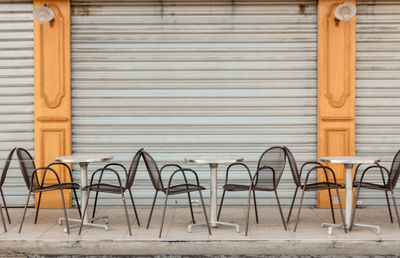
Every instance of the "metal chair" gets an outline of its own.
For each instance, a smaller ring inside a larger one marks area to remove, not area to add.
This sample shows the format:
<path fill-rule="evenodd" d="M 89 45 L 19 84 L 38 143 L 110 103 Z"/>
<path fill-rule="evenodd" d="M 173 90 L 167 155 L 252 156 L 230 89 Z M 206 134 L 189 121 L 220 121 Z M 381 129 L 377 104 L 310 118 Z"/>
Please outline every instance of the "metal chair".
<path fill-rule="evenodd" d="M 400 221 L 396 202 L 394 192 L 400 173 L 400 149 L 395 155 L 393 159 L 390 171 L 386 168 L 378 164 L 373 165 L 368 167 L 363 171 L 359 180 L 357 180 L 357 174 L 360 169 L 360 165 L 357 166 L 356 169 L 353 182 L 353 187 L 357 188 L 353 211 L 351 221 L 350 232 L 352 229 L 353 223 L 357 207 L 357 203 L 359 195 L 361 188 L 373 190 L 379 190 L 385 192 L 388 209 L 391 222 L 393 224 L 392 212 L 391 214 L 390 204 L 388 196 L 388 191 L 390 191 L 395 211 L 399 226 L 400 228 Z M 367 172 L 371 171 L 374 169 L 379 169 L 382 179 L 382 184 L 375 183 L 363 181 Z M 387 175 L 387 181 L 385 180 L 384 171 Z"/>
<path fill-rule="evenodd" d="M 304 163 L 301 167 L 300 172 L 299 171 L 294 157 L 290 150 L 286 147 L 284 147 L 288 160 L 294 181 L 296 185 L 296 189 L 293 198 L 287 219 L 287 223 L 289 223 L 291 214 L 298 190 L 299 188 L 302 189 L 302 195 L 300 201 L 296 223 L 293 231 L 296 232 L 297 226 L 299 221 L 300 213 L 304 198 L 304 193 L 307 191 L 311 191 L 328 190 L 330 199 L 331 210 L 333 221 L 333 223 L 336 223 L 335 218 L 331 193 L 331 189 L 335 189 L 338 197 L 339 197 L 339 189 L 343 189 L 344 187 L 337 183 L 336 177 L 333 170 L 329 167 L 325 166 L 318 162 L 308 162 Z M 308 183 L 309 178 L 312 173 L 318 171 L 318 169 L 322 169 L 325 175 L 326 181 L 313 183 Z M 304 183 L 301 182 L 301 178 L 303 170 L 307 165 L 314 165 L 307 173 Z M 340 198 L 338 198 L 339 206 L 343 224 L 345 224 L 344 215 Z M 332 174 L 333 182 L 329 180 L 328 173 Z M 344 227 L 344 231 L 347 233 L 346 227 Z"/>
<path fill-rule="evenodd" d="M 278 146 L 274 146 L 266 150 L 261 156 L 258 162 L 257 170 L 251 180 L 249 188 L 247 215 L 246 231 L 245 235 L 247 236 L 248 232 L 250 209 L 251 194 L 255 191 L 273 191 L 275 194 L 284 229 L 287 230 L 287 226 L 285 220 L 282 210 L 277 192 L 277 188 L 283 172 L 286 162 L 286 155 L 283 147 Z"/>
<path fill-rule="evenodd" d="M 27 150 L 21 148 L 17 148 L 16 152 L 18 157 L 20 168 L 25 181 L 27 187 L 29 191 L 25 207 L 21 224 L 19 229 L 19 233 L 21 232 L 29 201 L 31 193 L 39 193 L 39 195 L 34 223 L 36 224 L 39 212 L 42 192 L 59 190 L 60 192 L 66 221 L 67 231 L 68 235 L 70 233 L 68 220 L 64 197 L 63 190 L 72 190 L 75 197 L 76 202 L 80 217 L 81 217 L 81 213 L 77 196 L 76 189 L 80 189 L 80 185 L 76 183 L 73 183 L 72 172 L 70 168 L 67 164 L 58 162 L 52 163 L 46 167 L 36 168 L 34 161 L 32 157 Z M 57 172 L 52 168 L 56 166 L 60 166 L 67 169 L 69 173 L 70 177 L 70 182 L 62 183 L 61 182 Z M 48 170 L 53 174 L 57 181 L 57 184 L 45 185 L 45 181 L 46 177 Z M 39 182 L 38 172 L 43 170 L 42 180 Z"/>
<path fill-rule="evenodd" d="M 157 198 L 158 192 L 163 192 L 165 196 L 163 213 L 159 235 L 159 238 L 161 238 L 167 203 L 169 195 L 174 195 L 178 194 L 187 193 L 188 197 L 190 210 L 192 219 L 192 223 L 196 223 L 195 222 L 191 201 L 190 192 L 199 192 L 200 198 L 202 205 L 205 218 L 208 229 L 209 235 L 211 235 L 211 232 L 205 207 L 203 197 L 201 191 L 207 189 L 200 185 L 197 173 L 191 169 L 183 168 L 176 164 L 167 164 L 163 166 L 159 169 L 155 161 L 147 152 L 143 151 L 142 155 L 151 180 L 154 188 L 156 190 L 151 209 L 148 221 L 146 228 L 148 229 L 151 219 L 155 203 Z M 176 169 L 172 174 L 169 179 L 167 187 L 164 187 L 162 178 L 161 174 L 164 169 L 169 167 L 175 167 Z M 173 179 L 179 173 L 181 173 L 183 177 L 184 183 L 180 184 L 172 185 Z M 188 172 L 194 176 L 196 180 L 196 184 L 188 183 L 186 172 Z"/>
<path fill-rule="evenodd" d="M 140 227 L 140 223 L 134 202 L 132 193 L 131 188 L 134 182 L 135 177 L 138 167 L 141 155 L 144 149 L 139 149 L 135 154 L 133 158 L 128 172 L 125 167 L 121 164 L 117 163 L 112 163 L 108 164 L 104 167 L 96 170 L 92 175 L 89 185 L 84 187 L 83 190 L 88 191 L 86 203 L 83 214 L 85 214 L 88 206 L 88 202 L 91 190 L 96 192 L 96 194 L 94 206 L 92 218 L 94 218 L 97 204 L 98 197 L 98 193 L 101 192 L 115 194 L 120 194 L 121 196 L 125 212 L 126 220 L 128 228 L 129 234 L 132 235 L 130 222 L 124 193 L 128 190 L 130 194 L 131 199 L 133 208 L 138 225 Z M 101 182 L 104 172 L 112 172 L 116 177 L 118 181 L 118 185 L 108 184 Z M 123 169 L 125 173 L 126 179 L 125 185 L 123 186 L 119 173 L 115 170 L 111 168 L 109 168 L 114 166 L 119 167 Z M 99 180 L 93 184 L 95 177 L 100 172 Z M 84 219 L 82 218 L 79 234 L 80 236 L 84 220 Z"/>
<path fill-rule="evenodd" d="M 2 174 L 0 180 L 0 192 L 6 213 L 9 224 L 11 224 L 11 221 L 4 195 L 2 189 L 2 187 L 5 181 L 8 170 L 9 167 L 14 153 L 16 149 L 17 148 L 13 148 L 9 153 L 7 157 L 5 165 L 4 165 Z M 0 213 L 4 229 L 5 232 L 7 232 L 7 230 L 3 213 L 1 203 L 0 204 Z"/>

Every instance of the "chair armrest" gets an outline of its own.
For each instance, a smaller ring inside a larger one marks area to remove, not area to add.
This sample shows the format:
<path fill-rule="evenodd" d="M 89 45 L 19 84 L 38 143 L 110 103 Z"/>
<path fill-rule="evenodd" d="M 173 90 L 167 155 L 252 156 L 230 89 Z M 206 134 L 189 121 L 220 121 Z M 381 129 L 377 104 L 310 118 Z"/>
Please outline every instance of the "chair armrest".
<path fill-rule="evenodd" d="M 386 172 L 388 176 L 388 181 L 390 177 L 390 172 L 384 167 L 379 164 L 375 164 L 375 165 L 370 166 L 365 169 L 362 174 L 359 182 L 361 183 L 363 180 L 366 173 L 370 170 L 374 168 L 379 168 L 384 182 L 385 182 L 383 172 L 384 171 Z"/>
<path fill-rule="evenodd" d="M 250 187 L 250 191 L 254 186 L 256 186 L 258 182 L 259 172 L 263 170 L 271 170 L 273 175 L 273 185 L 276 190 L 277 185 L 276 184 L 276 175 L 275 171 L 272 167 L 268 166 L 264 166 L 260 168 L 255 172 L 254 178 L 253 176 Z"/>
<path fill-rule="evenodd" d="M 106 165 L 105 164 L 104 168 L 109 168 L 111 166 L 116 166 L 122 168 L 125 174 L 126 178 L 128 178 L 128 172 L 125 166 L 119 163 L 110 163 Z M 101 179 L 100 177 L 99 182 L 100 184 Z"/>
<path fill-rule="evenodd" d="M 178 171 L 183 171 L 183 169 L 180 165 L 176 164 L 167 164 L 163 165 L 160 169 L 160 174 L 161 174 L 163 170 L 170 167 L 174 167 L 177 168 Z M 187 178 L 184 172 L 182 172 L 185 183 L 187 183 Z"/>
<path fill-rule="evenodd" d="M 199 179 L 197 173 L 192 169 L 186 168 L 182 168 L 173 172 L 170 177 L 169 180 L 167 188 L 167 192 L 169 191 L 172 182 L 174 177 L 175 177 L 177 173 L 182 172 L 182 174 L 186 180 L 186 173 L 184 172 L 189 172 L 195 176 L 197 187 L 198 185 L 200 191 L 200 186 Z M 186 182 L 187 184 L 187 181 Z"/>
<path fill-rule="evenodd" d="M 331 173 L 335 184 L 337 184 L 337 182 L 336 177 L 334 172 L 331 168 L 326 166 L 320 165 L 321 166 L 316 166 L 310 169 L 307 174 L 306 177 L 304 184 L 305 185 L 307 184 L 309 177 L 310 176 L 312 172 L 316 171 L 317 173 L 318 169 L 323 169 L 326 177 L 327 182 L 329 182 L 329 178 L 327 172 L 329 172 Z"/>
<path fill-rule="evenodd" d="M 109 168 L 102 168 L 98 169 L 92 174 L 89 186 L 89 190 L 93 184 L 93 180 L 94 180 L 96 174 L 100 172 L 101 172 L 101 175 L 99 176 L 102 176 L 104 172 L 108 171 L 111 172 L 116 175 L 116 176 L 118 180 L 119 185 L 122 189 L 122 185 L 120 177 L 117 171 L 113 169 Z M 82 187 L 84 187 L 83 185 Z"/>
<path fill-rule="evenodd" d="M 73 182 L 72 171 L 70 167 L 65 163 L 61 162 L 55 162 L 50 164 L 46 167 L 51 168 L 53 166 L 57 166 L 57 165 L 66 167 L 69 173 L 71 183 Z"/>
<path fill-rule="evenodd" d="M 56 171 L 48 166 L 49 167 L 43 167 L 37 168 L 33 171 L 31 179 L 31 189 L 34 185 L 34 179 L 36 176 L 36 181 L 38 186 L 42 188 L 44 184 L 46 175 L 47 175 L 47 171 L 48 171 L 52 172 L 55 176 L 60 187 L 61 187 L 61 182 L 58 175 Z M 37 175 L 37 171 L 39 171 L 40 170 L 44 170 L 44 172 L 41 184 L 39 184 L 39 181 Z"/>
<path fill-rule="evenodd" d="M 252 176 L 249 168 L 246 164 L 238 162 L 234 163 L 233 163 L 228 166 L 226 172 L 225 184 L 229 183 L 228 182 L 228 178 L 230 169 L 235 166 L 240 166 L 244 167 L 247 171 L 251 182 L 252 180 Z"/>
<path fill-rule="evenodd" d="M 301 166 L 299 175 L 300 179 L 304 168 L 308 165 L 312 165 L 310 164 L 318 166 L 323 166 L 320 162 L 314 161 L 309 161 L 307 162 L 306 162 Z"/>

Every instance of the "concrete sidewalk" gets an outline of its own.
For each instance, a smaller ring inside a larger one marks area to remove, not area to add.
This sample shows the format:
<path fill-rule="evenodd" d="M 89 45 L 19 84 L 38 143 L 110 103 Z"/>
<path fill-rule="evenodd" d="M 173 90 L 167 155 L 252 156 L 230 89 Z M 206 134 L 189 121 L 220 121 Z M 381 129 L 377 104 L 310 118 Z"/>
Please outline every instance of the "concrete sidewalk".
<path fill-rule="evenodd" d="M 154 211 L 151 227 L 147 231 L 145 227 L 150 209 L 146 207 L 139 207 L 139 214 L 142 224 L 139 228 L 134 220 L 133 210 L 129 209 L 132 226 L 133 237 L 129 235 L 122 207 L 99 208 L 96 215 L 108 215 L 110 219 L 108 232 L 100 228 L 84 227 L 80 237 L 77 229 L 72 229 L 70 235 L 64 233 L 63 226 L 58 226 L 58 218 L 62 216 L 62 210 L 40 210 L 38 225 L 33 225 L 35 209 L 29 209 L 21 234 L 17 234 L 23 209 L 9 209 L 13 224 L 8 226 L 8 233 L 0 233 L 0 254 L 8 254 L 89 255 L 396 255 L 400 254 L 400 231 L 397 223 L 391 224 L 386 207 L 361 209 L 357 210 L 357 221 L 381 226 L 382 234 L 377 234 L 375 230 L 363 228 L 355 228 L 351 233 L 345 234 L 342 229 L 335 229 L 333 235 L 327 235 L 327 229 L 321 227 L 321 222 L 331 222 L 330 210 L 319 210 L 305 207 L 302 211 L 300 222 L 296 233 L 292 232 L 295 218 L 290 222 L 288 231 L 284 231 L 277 207 L 259 207 L 260 224 L 255 223 L 253 209 L 251 213 L 249 236 L 245 237 L 245 207 L 224 207 L 221 217 L 222 221 L 233 221 L 241 225 L 241 232 L 237 233 L 233 227 L 221 226 L 212 229 L 212 236 L 208 235 L 206 228 L 202 226 L 194 227 L 192 233 L 187 233 L 187 226 L 190 222 L 190 213 L 188 207 L 180 207 L 168 206 L 162 239 L 158 238 L 162 210 L 158 208 Z M 200 207 L 195 207 L 195 216 L 199 221 L 203 221 L 203 216 Z M 69 212 L 69 217 L 78 217 L 78 211 L 72 208 Z M 337 220 L 341 221 L 339 214 L 336 210 Z M 288 211 L 287 207 L 284 211 L 286 217 Z"/>

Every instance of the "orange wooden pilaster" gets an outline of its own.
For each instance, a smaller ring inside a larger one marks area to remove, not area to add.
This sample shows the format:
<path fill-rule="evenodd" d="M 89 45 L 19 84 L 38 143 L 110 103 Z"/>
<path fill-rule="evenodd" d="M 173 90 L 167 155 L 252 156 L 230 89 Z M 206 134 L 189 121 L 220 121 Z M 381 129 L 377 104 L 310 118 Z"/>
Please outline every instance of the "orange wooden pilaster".
<path fill-rule="evenodd" d="M 348 2 L 356 4 L 355 0 L 336 1 L 330 0 L 319 0 L 318 3 L 318 157 L 326 156 L 347 155 L 355 155 L 355 80 L 356 72 L 355 68 L 356 36 L 356 19 L 355 15 L 350 21 L 335 21 L 334 12 L 336 7 L 341 3 Z M 318 194 L 318 208 L 330 208 L 329 196 L 327 191 L 320 191 Z M 334 169 L 337 179 L 344 182 L 345 176 L 345 171 L 343 165 L 328 165 Z M 319 181 L 325 180 L 324 176 L 321 172 L 318 176 Z M 340 193 L 342 202 L 344 205 L 344 190 Z"/>
<path fill-rule="evenodd" d="M 71 76 L 70 65 L 70 0 L 34 0 L 33 3 L 34 8 L 45 5 L 53 10 L 55 14 L 55 18 L 52 22 L 42 25 L 34 19 L 34 120 L 35 142 L 35 161 L 38 167 L 51 163 L 56 156 L 71 154 L 71 87 L 70 78 Z M 61 196 L 59 191 L 45 193 L 42 198 L 41 208 L 62 208 Z M 61 181 L 65 182 L 69 181 L 69 176 L 67 170 L 57 170 Z M 65 191 L 67 207 L 71 207 L 71 192 Z M 48 174 L 46 183 L 57 183 L 56 178 Z"/>

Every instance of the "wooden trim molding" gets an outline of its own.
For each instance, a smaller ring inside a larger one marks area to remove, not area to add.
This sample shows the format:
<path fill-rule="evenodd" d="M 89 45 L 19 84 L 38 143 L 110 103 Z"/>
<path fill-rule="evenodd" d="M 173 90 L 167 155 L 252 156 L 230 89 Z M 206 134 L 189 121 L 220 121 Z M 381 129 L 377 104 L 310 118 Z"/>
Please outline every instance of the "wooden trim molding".
<path fill-rule="evenodd" d="M 355 149 L 355 75 L 356 27 L 356 17 L 353 17 L 349 22 L 335 20 L 334 13 L 335 8 L 342 3 L 347 2 L 356 4 L 355 0 L 336 1 L 332 0 L 318 0 L 318 157 L 340 155 L 355 155 Z M 329 196 L 327 191 L 320 191 L 318 194 L 318 208 L 330 208 Z M 338 165 L 326 164 L 334 169 L 336 176 L 338 180 L 344 180 L 345 176 L 345 171 L 342 165 Z M 324 176 L 321 171 L 318 175 L 318 181 L 325 180 Z M 338 204 L 336 194 L 332 192 L 334 196 L 334 202 Z M 343 190 L 340 195 L 344 204 L 344 194 Z"/>
<path fill-rule="evenodd" d="M 71 87 L 70 82 L 71 78 L 70 63 L 70 0 L 34 0 L 33 3 L 34 8 L 45 5 L 53 10 L 55 14 L 55 18 L 52 22 L 41 25 L 38 21 L 34 20 L 34 117 L 35 142 L 35 161 L 38 167 L 45 166 L 54 161 L 54 157 L 58 156 L 71 154 Z M 42 197 L 41 204 L 41 208 L 62 208 L 62 202 L 59 192 L 46 192 Z M 60 168 L 57 172 L 60 178 L 63 182 L 67 182 L 69 178 L 66 171 Z M 64 191 L 65 198 L 67 206 L 71 206 L 71 191 Z M 55 183 L 55 178 L 46 176 L 46 184 Z"/>

